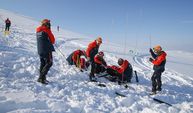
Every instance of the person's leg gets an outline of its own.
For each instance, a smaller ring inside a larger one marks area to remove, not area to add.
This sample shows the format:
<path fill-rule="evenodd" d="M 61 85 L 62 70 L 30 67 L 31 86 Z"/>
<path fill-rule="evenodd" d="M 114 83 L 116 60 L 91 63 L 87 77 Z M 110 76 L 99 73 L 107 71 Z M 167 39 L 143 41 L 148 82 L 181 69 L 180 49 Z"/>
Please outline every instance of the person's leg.
<path fill-rule="evenodd" d="M 91 71 L 89 77 L 90 80 L 92 81 L 94 77 L 95 69 L 95 64 L 92 60 L 91 63 Z"/>
<path fill-rule="evenodd" d="M 8 28 L 7 24 L 5 27 L 5 30 L 6 32 Z"/>
<path fill-rule="evenodd" d="M 40 64 L 39 75 L 38 82 L 43 82 L 43 77 L 42 70 L 45 65 L 46 64 L 45 59 L 44 57 L 40 56 Z"/>
<path fill-rule="evenodd" d="M 47 57 L 45 59 L 44 57 L 45 64 L 40 73 L 43 78 L 43 82 L 44 81 L 46 80 L 46 76 L 49 70 L 53 63 L 52 54 L 53 53 L 49 53 Z"/>
<path fill-rule="evenodd" d="M 157 84 L 156 79 L 156 72 L 154 72 L 151 78 L 152 82 L 152 92 L 156 92 L 156 88 Z"/>
<path fill-rule="evenodd" d="M 110 76 L 105 77 L 110 81 L 113 82 L 117 82 L 118 78 L 117 72 L 111 68 L 107 68 L 106 71 Z"/>
<path fill-rule="evenodd" d="M 10 27 L 9 25 L 7 29 L 9 32 Z"/>
<path fill-rule="evenodd" d="M 161 86 L 162 86 L 161 76 L 161 72 L 160 72 L 156 74 L 158 75 L 156 77 L 157 85 L 157 89 L 155 90 L 160 91 L 162 90 Z"/>

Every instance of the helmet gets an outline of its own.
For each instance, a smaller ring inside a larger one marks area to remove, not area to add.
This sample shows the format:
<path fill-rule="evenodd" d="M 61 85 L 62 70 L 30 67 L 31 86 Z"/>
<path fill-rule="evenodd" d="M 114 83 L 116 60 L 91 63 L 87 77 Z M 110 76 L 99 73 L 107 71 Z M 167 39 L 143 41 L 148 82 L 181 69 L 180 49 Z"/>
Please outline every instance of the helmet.
<path fill-rule="evenodd" d="M 123 59 L 121 58 L 118 59 L 118 64 L 121 65 L 123 64 Z"/>
<path fill-rule="evenodd" d="M 104 55 L 104 54 L 101 50 L 98 54 L 103 57 Z"/>
<path fill-rule="evenodd" d="M 46 19 L 44 19 L 41 21 L 42 25 L 45 24 L 43 25 L 50 23 L 50 20 Z"/>
<path fill-rule="evenodd" d="M 42 25 L 43 25 L 49 28 L 49 30 L 51 26 L 50 21 L 51 20 L 45 19 L 44 19 L 41 21 Z"/>
<path fill-rule="evenodd" d="M 102 38 L 100 37 L 99 36 L 96 40 L 97 42 L 101 44 L 102 42 Z"/>
<path fill-rule="evenodd" d="M 157 52 L 158 52 L 162 51 L 162 47 L 159 45 L 156 46 L 152 49 Z"/>

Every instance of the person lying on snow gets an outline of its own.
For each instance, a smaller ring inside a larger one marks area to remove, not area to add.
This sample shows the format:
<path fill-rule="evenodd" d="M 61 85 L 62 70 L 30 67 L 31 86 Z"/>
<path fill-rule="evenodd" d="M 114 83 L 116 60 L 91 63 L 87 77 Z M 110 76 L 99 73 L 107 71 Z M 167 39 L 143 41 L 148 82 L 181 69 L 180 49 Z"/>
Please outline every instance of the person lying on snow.
<path fill-rule="evenodd" d="M 119 85 L 121 83 L 127 82 L 131 82 L 131 79 L 133 75 L 133 70 L 131 64 L 126 60 L 124 60 L 121 58 L 118 59 L 118 65 L 120 66 L 114 66 L 116 65 L 111 66 L 107 66 L 107 70 L 105 71 L 111 76 L 107 76 L 107 80 L 108 79 L 113 82 L 114 82 L 118 81 Z"/>
<path fill-rule="evenodd" d="M 97 74 L 102 73 L 106 71 L 106 67 L 107 65 L 105 60 L 104 59 L 104 54 L 101 50 L 96 56 L 95 54 L 94 61 L 94 66 L 90 67 L 94 69 L 91 69 L 91 74 L 90 72 L 91 77 L 90 75 L 90 80 L 93 81 L 95 80 L 95 78 L 94 74 L 96 73 Z"/>
<path fill-rule="evenodd" d="M 83 50 L 77 50 L 73 52 L 67 57 L 69 58 L 66 59 L 69 64 L 70 65 L 74 65 L 83 71 L 82 69 L 86 69 L 89 65 L 86 61 L 85 58 L 86 60 L 86 52 Z"/>

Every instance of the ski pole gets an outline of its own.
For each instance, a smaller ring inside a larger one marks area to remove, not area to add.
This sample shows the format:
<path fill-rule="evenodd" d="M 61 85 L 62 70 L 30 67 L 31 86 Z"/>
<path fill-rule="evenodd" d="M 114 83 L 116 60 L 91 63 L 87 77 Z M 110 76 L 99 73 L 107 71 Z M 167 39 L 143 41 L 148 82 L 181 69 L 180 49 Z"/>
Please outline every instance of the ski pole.
<path fill-rule="evenodd" d="M 136 69 L 134 72 L 135 74 L 137 84 L 139 81 Z"/>
<path fill-rule="evenodd" d="M 62 56 L 66 59 L 65 55 L 64 55 L 60 49 L 58 48 L 56 44 L 55 45 L 55 46 Z"/>

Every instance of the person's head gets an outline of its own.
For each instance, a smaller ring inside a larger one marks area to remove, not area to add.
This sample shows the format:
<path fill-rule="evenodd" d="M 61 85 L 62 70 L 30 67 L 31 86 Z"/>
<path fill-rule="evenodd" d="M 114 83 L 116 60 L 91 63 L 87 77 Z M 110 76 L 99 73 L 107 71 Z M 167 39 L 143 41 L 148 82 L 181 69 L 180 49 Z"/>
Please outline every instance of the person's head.
<path fill-rule="evenodd" d="M 104 53 L 101 51 L 97 54 L 101 57 L 104 57 Z"/>
<path fill-rule="evenodd" d="M 102 42 L 102 38 L 100 37 L 99 36 L 96 40 L 98 45 L 100 45 Z"/>
<path fill-rule="evenodd" d="M 156 54 L 160 54 L 162 51 L 162 47 L 159 45 L 158 45 L 153 48 L 153 49 Z"/>
<path fill-rule="evenodd" d="M 123 63 L 125 61 L 121 58 L 119 58 L 118 60 L 118 64 L 120 67 Z"/>
<path fill-rule="evenodd" d="M 51 21 L 47 19 L 43 19 L 41 22 L 42 26 L 45 26 L 50 29 L 51 25 L 50 22 Z"/>

